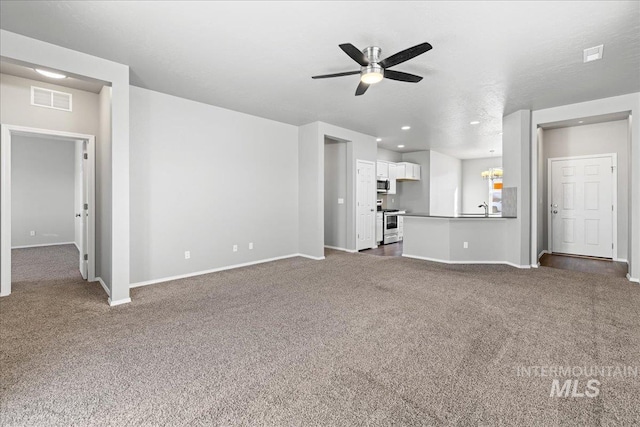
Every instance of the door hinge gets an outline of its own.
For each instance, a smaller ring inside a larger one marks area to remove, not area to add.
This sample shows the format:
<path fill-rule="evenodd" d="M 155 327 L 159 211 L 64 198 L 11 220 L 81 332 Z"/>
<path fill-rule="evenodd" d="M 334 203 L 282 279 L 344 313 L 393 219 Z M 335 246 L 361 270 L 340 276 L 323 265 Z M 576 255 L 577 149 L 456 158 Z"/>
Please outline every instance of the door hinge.
<path fill-rule="evenodd" d="M 612 249 L 614 249 L 614 244 L 612 242 Z"/>
<path fill-rule="evenodd" d="M 612 204 L 612 211 L 614 211 L 614 206 Z"/>
<path fill-rule="evenodd" d="M 84 159 L 88 159 L 88 153 L 84 153 L 84 157 L 83 155 Z"/>
<path fill-rule="evenodd" d="M 86 202 L 84 205 L 84 210 L 88 210 L 88 205 Z"/>
<path fill-rule="evenodd" d="M 611 171 L 613 174 L 614 170 L 614 166 L 611 166 Z"/>
<path fill-rule="evenodd" d="M 88 254 L 84 254 L 84 260 L 87 261 L 88 261 Z"/>

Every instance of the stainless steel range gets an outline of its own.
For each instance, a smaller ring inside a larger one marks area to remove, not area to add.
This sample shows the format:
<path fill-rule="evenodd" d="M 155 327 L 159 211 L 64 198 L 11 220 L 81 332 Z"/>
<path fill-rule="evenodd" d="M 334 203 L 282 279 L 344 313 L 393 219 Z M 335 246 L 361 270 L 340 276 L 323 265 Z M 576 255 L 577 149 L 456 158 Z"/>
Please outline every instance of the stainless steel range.
<path fill-rule="evenodd" d="M 401 211 L 397 209 L 384 209 L 383 212 L 383 234 L 384 232 L 383 240 L 383 244 L 395 243 L 401 240 L 400 235 L 400 219 L 397 214 L 402 214 L 406 211 Z"/>

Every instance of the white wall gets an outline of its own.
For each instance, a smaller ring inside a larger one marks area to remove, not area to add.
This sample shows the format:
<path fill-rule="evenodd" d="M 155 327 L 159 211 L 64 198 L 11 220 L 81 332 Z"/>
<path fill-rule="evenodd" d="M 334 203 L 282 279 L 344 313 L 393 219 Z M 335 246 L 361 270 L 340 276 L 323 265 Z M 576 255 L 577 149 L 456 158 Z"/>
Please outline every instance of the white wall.
<path fill-rule="evenodd" d="M 298 129 L 293 126 L 131 86 L 131 280 L 134 284 L 298 253 Z M 184 251 L 191 251 L 191 259 L 185 259 Z M 254 250 L 247 249 L 250 242 L 254 243 Z M 238 245 L 238 252 L 232 252 L 233 245 Z"/>
<path fill-rule="evenodd" d="M 12 140 L 12 223 L 11 242 L 13 247 L 48 245 L 74 242 L 74 227 L 75 169 L 74 165 L 75 155 L 75 141 L 69 141 L 13 135 Z M 30 231 L 36 231 L 35 236 L 30 236 Z"/>
<path fill-rule="evenodd" d="M 465 159 L 461 161 L 461 170 L 462 180 L 461 187 L 462 191 L 461 204 L 461 212 L 466 213 L 484 213 L 484 209 L 477 207 L 484 201 L 489 202 L 489 182 L 481 177 L 481 173 L 491 168 L 502 167 L 502 157 L 495 157 L 474 159 Z"/>
<path fill-rule="evenodd" d="M 531 240 L 530 228 L 531 222 L 530 200 L 531 182 L 530 168 L 531 164 L 531 146 L 530 142 L 531 114 L 530 110 L 520 110 L 503 117 L 503 188 L 517 188 L 517 200 L 516 204 L 517 218 L 508 220 L 505 225 L 507 231 L 506 252 L 507 261 L 515 265 L 528 268 L 531 264 L 530 260 Z"/>
<path fill-rule="evenodd" d="M 431 215 L 441 215 L 445 216 L 454 215 L 460 212 L 461 202 L 461 192 L 462 179 L 461 160 L 435 151 L 431 150 L 430 155 L 429 181 L 430 191 L 430 209 L 429 211 Z"/>
<path fill-rule="evenodd" d="M 405 181 L 397 183 L 397 191 L 399 194 L 399 203 L 400 207 L 408 212 L 417 213 L 429 213 L 430 209 L 430 151 L 426 150 L 424 151 L 410 152 L 402 154 L 402 161 L 419 164 L 421 169 L 421 181 Z"/>
<path fill-rule="evenodd" d="M 101 278 L 111 293 L 112 291 L 112 274 L 110 266 L 112 265 L 112 222 L 113 188 L 112 183 L 113 179 L 112 162 L 112 121 L 111 106 L 112 88 L 104 85 L 99 95 L 98 132 L 96 136 L 96 196 L 95 200 L 96 208 L 96 276 Z"/>
<path fill-rule="evenodd" d="M 549 206 L 547 189 L 548 185 L 548 158 L 617 153 L 618 162 L 617 175 L 618 184 L 617 199 L 618 204 L 617 219 L 618 258 L 626 261 L 628 254 L 629 220 L 629 175 L 628 160 L 629 156 L 628 137 L 629 124 L 627 120 L 619 120 L 617 121 L 570 127 L 543 130 L 542 182 L 541 192 L 543 201 L 542 206 Z M 542 226 L 544 230 L 548 230 L 548 217 L 549 209 L 542 209 Z M 542 245 L 540 250 L 544 249 L 548 250 L 548 233 L 542 233 Z"/>
<path fill-rule="evenodd" d="M 4 74 L 0 74 L 0 119 L 3 124 L 23 126 L 95 135 L 98 128 L 98 95 L 94 93 L 65 87 L 57 85 Z M 72 94 L 73 108 L 72 112 L 41 107 L 31 105 L 30 90 L 31 86 L 36 86 Z"/>
<path fill-rule="evenodd" d="M 402 162 L 402 153 L 378 147 L 377 150 L 377 160 L 392 162 Z"/>
<path fill-rule="evenodd" d="M 325 245 L 344 249 L 347 245 L 347 206 L 346 202 L 347 180 L 347 146 L 346 142 L 336 141 L 325 137 L 324 154 L 324 225 Z M 338 203 L 341 198 L 343 203 Z"/>

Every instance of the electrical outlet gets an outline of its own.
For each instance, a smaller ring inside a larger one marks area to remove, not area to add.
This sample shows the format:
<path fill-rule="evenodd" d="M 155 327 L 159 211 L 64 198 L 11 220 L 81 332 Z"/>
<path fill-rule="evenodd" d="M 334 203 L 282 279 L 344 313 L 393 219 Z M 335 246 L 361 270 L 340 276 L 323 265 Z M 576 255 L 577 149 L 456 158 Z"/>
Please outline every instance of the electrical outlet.
<path fill-rule="evenodd" d="M 233 252 L 237 252 L 238 250 L 238 245 L 233 245 Z"/>
<path fill-rule="evenodd" d="M 249 245 L 249 250 L 252 250 L 253 248 L 253 242 L 250 242 Z"/>
<path fill-rule="evenodd" d="M 35 236 L 36 235 L 36 231 L 30 231 L 30 236 Z"/>
<path fill-rule="evenodd" d="M 184 255 L 185 259 L 190 259 L 190 251 L 185 251 Z"/>
<path fill-rule="evenodd" d="M 463 248 L 466 249 L 468 249 L 468 242 L 464 242 L 463 244 Z"/>

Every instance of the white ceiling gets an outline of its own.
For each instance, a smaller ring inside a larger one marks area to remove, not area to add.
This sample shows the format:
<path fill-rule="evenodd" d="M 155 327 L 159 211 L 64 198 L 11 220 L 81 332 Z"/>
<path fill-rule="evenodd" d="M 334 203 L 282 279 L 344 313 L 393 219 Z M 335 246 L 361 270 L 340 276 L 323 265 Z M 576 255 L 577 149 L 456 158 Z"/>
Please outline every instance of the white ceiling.
<path fill-rule="evenodd" d="M 130 65 L 131 84 L 239 111 L 297 125 L 319 120 L 382 138 L 380 146 L 398 151 L 432 149 L 461 158 L 487 157 L 491 148 L 500 154 L 502 116 L 520 109 L 539 109 L 640 91 L 640 2 L 593 1 L 589 2 L 462 2 L 126 2 L 23 2 L 1 1 L 0 26 L 4 29 Z M 312 80 L 310 76 L 360 68 L 337 45 L 349 41 L 361 49 L 371 45 L 381 46 L 384 57 L 427 40 L 433 45 L 433 50 L 393 69 L 425 76 L 422 82 L 415 84 L 384 80 L 359 97 L 354 96 L 359 76 Z M 604 43 L 604 60 L 585 64 L 581 61 L 583 49 Z M 400 131 L 402 125 L 411 125 L 411 131 Z M 475 127 L 468 124 L 474 119 L 482 122 Z"/>

